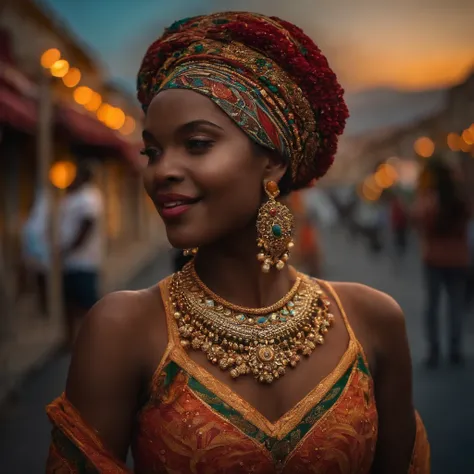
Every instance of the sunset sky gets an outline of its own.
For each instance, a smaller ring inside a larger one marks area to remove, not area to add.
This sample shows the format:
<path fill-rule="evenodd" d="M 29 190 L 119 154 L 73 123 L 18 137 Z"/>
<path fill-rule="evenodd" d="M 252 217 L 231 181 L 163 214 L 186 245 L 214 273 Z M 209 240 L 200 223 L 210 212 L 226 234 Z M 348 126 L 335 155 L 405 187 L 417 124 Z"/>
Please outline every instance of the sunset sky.
<path fill-rule="evenodd" d="M 346 89 L 351 92 L 374 87 L 385 86 L 406 89 L 417 89 L 437 87 L 459 81 L 474 63 L 474 0 L 400 0 L 396 1 L 376 0 L 244 0 L 116 0 L 112 1 L 82 0 L 42 0 L 67 22 L 77 36 L 95 52 L 106 65 L 112 76 L 132 88 L 136 71 L 147 46 L 172 22 L 183 17 L 220 10 L 250 10 L 283 17 L 301 26 L 321 47 L 338 73 Z"/>

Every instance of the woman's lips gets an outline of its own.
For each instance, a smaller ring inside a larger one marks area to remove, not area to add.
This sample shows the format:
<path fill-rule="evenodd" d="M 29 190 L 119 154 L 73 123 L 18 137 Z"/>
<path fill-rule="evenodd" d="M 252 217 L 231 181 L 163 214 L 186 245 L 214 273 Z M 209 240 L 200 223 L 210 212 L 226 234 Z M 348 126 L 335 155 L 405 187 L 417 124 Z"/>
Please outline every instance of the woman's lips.
<path fill-rule="evenodd" d="M 159 206 L 160 215 L 165 219 L 175 218 L 185 213 L 195 204 L 200 200 L 186 201 L 182 201 L 176 200 L 178 201 L 173 201 L 164 203 L 160 203 Z"/>

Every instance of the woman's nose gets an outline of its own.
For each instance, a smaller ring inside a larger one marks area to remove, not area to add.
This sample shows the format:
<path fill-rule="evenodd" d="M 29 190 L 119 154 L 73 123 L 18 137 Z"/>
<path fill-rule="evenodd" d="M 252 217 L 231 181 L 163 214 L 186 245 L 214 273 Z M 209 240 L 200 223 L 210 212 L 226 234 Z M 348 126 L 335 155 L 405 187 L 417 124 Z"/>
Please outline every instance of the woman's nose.
<path fill-rule="evenodd" d="M 171 153 L 164 153 L 156 163 L 152 165 L 153 178 L 156 182 L 160 183 L 173 182 L 178 182 L 183 180 L 185 172 L 180 159 L 178 155 Z"/>

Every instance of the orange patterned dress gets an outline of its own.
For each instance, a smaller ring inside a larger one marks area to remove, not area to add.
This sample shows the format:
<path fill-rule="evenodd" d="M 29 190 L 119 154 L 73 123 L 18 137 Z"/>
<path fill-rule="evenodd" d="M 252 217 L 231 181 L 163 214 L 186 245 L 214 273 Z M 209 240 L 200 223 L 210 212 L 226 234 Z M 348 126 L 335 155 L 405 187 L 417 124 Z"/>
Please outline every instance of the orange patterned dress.
<path fill-rule="evenodd" d="M 180 345 L 177 327 L 170 310 L 166 308 L 168 325 L 169 345 L 153 378 L 150 399 L 137 415 L 132 449 L 136 473 L 141 474 L 266 474 L 281 473 L 370 474 L 377 438 L 378 420 L 372 380 L 364 353 L 350 326 L 338 299 L 334 293 L 350 336 L 348 347 L 334 371 L 276 422 L 271 422 L 230 388 L 192 360 Z M 54 427 L 47 473 L 89 473 L 122 474 L 131 472 L 124 464 L 109 454 L 95 432 L 82 421 L 80 415 L 63 394 L 46 409 Z M 429 474 L 429 446 L 422 421 L 417 414 L 417 432 L 410 470 L 412 474 Z M 164 302 L 168 301 L 168 279 L 160 284 Z"/>

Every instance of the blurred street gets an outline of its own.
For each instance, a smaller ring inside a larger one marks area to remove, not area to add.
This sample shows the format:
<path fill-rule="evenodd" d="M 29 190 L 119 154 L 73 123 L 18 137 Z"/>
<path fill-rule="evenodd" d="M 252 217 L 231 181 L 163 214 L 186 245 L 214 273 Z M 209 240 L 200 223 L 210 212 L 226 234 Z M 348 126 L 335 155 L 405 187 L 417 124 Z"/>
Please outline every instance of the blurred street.
<path fill-rule="evenodd" d="M 432 447 L 432 474 L 461 474 L 474 472 L 474 456 L 472 449 L 474 442 L 474 408 L 472 402 L 472 394 L 474 390 L 474 321 L 472 313 L 467 324 L 466 345 L 468 360 L 465 368 L 453 370 L 444 363 L 438 370 L 429 372 L 422 367 L 421 362 L 425 351 L 422 326 L 422 305 L 421 268 L 416 245 L 412 242 L 404 261 L 396 266 L 389 255 L 389 249 L 384 249 L 380 254 L 369 255 L 364 241 L 352 239 L 339 228 L 322 230 L 322 236 L 325 259 L 324 278 L 330 280 L 359 281 L 390 293 L 401 305 L 405 311 L 412 352 L 416 405 L 425 422 Z M 10 474 L 31 474 L 43 472 L 49 443 L 49 426 L 44 410 L 45 405 L 63 391 L 69 360 L 67 356 L 62 355 L 53 359 L 26 381 L 16 399 L 9 404 L 7 411 L 2 414 L 0 426 L 0 446 L 1 471 Z M 151 285 L 170 272 L 170 263 L 166 254 L 154 261 L 126 286 L 132 290 Z"/>

